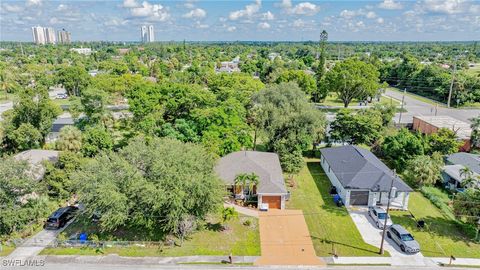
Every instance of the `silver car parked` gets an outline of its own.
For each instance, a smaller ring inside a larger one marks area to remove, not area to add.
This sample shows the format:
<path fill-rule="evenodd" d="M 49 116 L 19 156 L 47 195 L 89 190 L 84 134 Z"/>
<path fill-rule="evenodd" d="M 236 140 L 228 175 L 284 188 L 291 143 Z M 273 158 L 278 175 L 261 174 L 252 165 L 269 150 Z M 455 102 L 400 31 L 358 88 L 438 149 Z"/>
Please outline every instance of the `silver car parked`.
<path fill-rule="evenodd" d="M 418 253 L 420 250 L 420 245 L 407 230 L 400 225 L 396 224 L 394 224 L 388 228 L 387 235 L 387 237 L 393 240 L 400 248 L 403 252 L 410 253 Z"/>
<path fill-rule="evenodd" d="M 368 212 L 369 216 L 373 219 L 373 221 L 379 229 L 383 229 L 383 228 L 385 224 L 385 219 L 387 219 L 387 224 L 386 222 L 387 227 L 392 225 L 393 224 L 390 218 L 390 217 L 383 208 L 379 207 L 369 207 Z"/>

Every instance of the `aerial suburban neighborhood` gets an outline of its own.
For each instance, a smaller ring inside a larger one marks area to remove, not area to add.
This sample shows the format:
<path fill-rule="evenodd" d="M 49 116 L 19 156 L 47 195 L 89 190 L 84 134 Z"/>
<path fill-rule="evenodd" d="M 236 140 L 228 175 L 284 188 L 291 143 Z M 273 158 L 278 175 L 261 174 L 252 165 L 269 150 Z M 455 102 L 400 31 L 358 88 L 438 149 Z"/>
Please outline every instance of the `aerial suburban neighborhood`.
<path fill-rule="evenodd" d="M 227 269 L 449 269 L 480 268 L 480 2 L 473 0 L 432 0 L 320 1 L 280 0 L 212 1 L 134 0 L 88 1 L 6 0 L 0 1 L 0 269 Z"/>

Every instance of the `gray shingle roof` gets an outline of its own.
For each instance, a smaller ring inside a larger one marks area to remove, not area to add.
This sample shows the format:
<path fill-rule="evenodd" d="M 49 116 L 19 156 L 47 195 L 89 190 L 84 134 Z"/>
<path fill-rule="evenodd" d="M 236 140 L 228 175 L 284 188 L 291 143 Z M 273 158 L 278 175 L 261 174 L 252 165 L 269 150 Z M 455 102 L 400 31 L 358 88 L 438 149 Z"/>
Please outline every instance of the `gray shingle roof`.
<path fill-rule="evenodd" d="M 374 191 L 381 191 L 385 192 L 389 191 L 391 182 L 394 177 L 393 173 L 385 164 L 369 151 L 357 146 L 348 145 L 339 147 L 321 149 L 322 155 L 329 165 L 331 169 L 341 183 L 344 188 L 355 189 L 368 189 Z M 404 191 L 409 192 L 413 190 L 397 176 L 394 180 L 393 186 L 399 191 Z"/>
<path fill-rule="evenodd" d="M 259 183 L 257 193 L 287 194 L 287 192 L 278 155 L 274 153 L 251 151 L 240 151 L 238 152 L 231 153 L 221 158 L 215 168 L 215 171 L 220 178 L 228 185 L 233 185 L 236 176 L 243 173 L 255 173 L 259 178 Z"/>
<path fill-rule="evenodd" d="M 480 174 L 480 155 L 470 154 L 471 153 L 458 152 L 460 153 L 456 153 L 449 155 L 446 159 L 447 163 L 455 165 L 462 165 L 469 168 L 469 169 L 478 174 Z"/>

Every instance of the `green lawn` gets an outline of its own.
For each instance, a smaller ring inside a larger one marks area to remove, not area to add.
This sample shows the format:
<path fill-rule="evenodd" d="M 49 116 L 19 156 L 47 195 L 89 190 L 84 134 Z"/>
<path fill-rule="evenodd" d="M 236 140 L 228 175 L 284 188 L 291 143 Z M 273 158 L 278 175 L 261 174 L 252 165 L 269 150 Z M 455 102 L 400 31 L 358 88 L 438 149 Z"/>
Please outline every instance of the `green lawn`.
<path fill-rule="evenodd" d="M 344 107 L 343 102 L 339 99 L 337 94 L 335 93 L 330 93 L 325 99 L 323 102 L 317 104 L 320 105 L 336 107 Z M 391 103 L 392 104 L 399 105 L 400 102 L 394 99 L 387 97 L 382 96 L 379 103 Z M 358 105 L 359 100 L 354 99 L 349 105 L 350 106 Z M 376 102 L 376 101 L 368 105 L 371 105 L 379 102 Z"/>
<path fill-rule="evenodd" d="M 66 98 L 68 99 L 53 99 L 52 101 L 58 105 L 60 106 L 65 105 L 71 105 L 71 101 L 70 98 Z"/>
<path fill-rule="evenodd" d="M 295 178 L 296 186 L 291 189 L 291 198 L 287 203 L 287 208 L 303 210 L 316 252 L 318 256 L 331 256 L 333 247 L 339 256 L 378 256 L 378 248 L 365 243 L 348 213 L 344 207 L 340 208 L 334 204 L 329 192 L 331 184 L 320 165 L 319 159 L 307 159 L 307 164 Z M 387 252 L 384 256 L 390 256 Z"/>
<path fill-rule="evenodd" d="M 407 96 L 432 105 L 446 106 L 446 104 L 430 99 L 419 95 L 407 92 L 406 91 L 406 96 Z M 390 86 L 389 90 L 395 91 L 401 93 L 403 93 L 403 91 L 397 88 L 391 87 Z"/>
<path fill-rule="evenodd" d="M 228 231 L 218 231 L 219 223 L 213 223 L 207 226 L 203 229 L 195 233 L 180 246 L 167 247 L 167 246 L 154 245 L 143 247 L 139 246 L 119 247 L 107 247 L 101 250 L 93 248 L 48 248 L 42 251 L 41 255 L 88 255 L 117 254 L 121 256 L 132 256 L 136 257 L 147 256 L 182 256 L 205 255 L 223 255 L 227 256 L 231 253 L 238 256 L 242 255 L 249 256 L 253 256 L 260 255 L 260 244 L 258 228 L 258 220 L 255 218 L 241 216 L 236 220 L 228 221 Z M 125 240 L 139 240 L 133 232 L 121 234 Z M 81 232 L 82 226 L 75 225 L 68 229 L 67 233 L 72 233 Z M 251 219 L 252 225 L 248 227 L 242 224 L 245 219 Z M 100 239 L 107 236 L 101 235 Z M 181 242 L 177 239 L 177 245 Z M 112 237 L 117 239 L 118 235 Z"/>
<path fill-rule="evenodd" d="M 7 246 L 2 244 L 0 247 L 0 257 L 6 256 L 10 254 L 14 249 L 14 247 L 12 246 Z"/>
<path fill-rule="evenodd" d="M 417 228 L 415 221 L 408 212 L 398 211 L 391 212 L 393 221 L 404 226 L 408 230 L 412 233 L 421 246 L 422 252 L 425 256 L 440 257 L 448 257 L 453 254 L 455 257 L 480 258 L 480 243 L 475 243 L 470 240 L 474 236 L 466 236 L 462 227 L 457 223 L 445 215 L 425 197 L 420 192 L 410 193 L 409 206 L 410 212 L 415 216 L 417 220 L 424 220 L 429 228 L 421 230 Z"/>

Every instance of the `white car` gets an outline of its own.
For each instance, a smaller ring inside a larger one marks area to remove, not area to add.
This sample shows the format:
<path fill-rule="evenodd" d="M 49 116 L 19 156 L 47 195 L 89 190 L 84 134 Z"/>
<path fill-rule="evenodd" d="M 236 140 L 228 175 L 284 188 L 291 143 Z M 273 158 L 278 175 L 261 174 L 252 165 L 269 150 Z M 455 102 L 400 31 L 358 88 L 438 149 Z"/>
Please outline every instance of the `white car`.
<path fill-rule="evenodd" d="M 390 218 L 390 216 L 387 216 L 387 214 L 385 210 L 383 208 L 379 207 L 369 207 L 368 212 L 369 215 L 373 220 L 377 227 L 377 228 L 382 229 L 384 228 L 385 223 L 385 219 L 387 219 L 387 224 L 386 222 L 387 228 L 393 224 Z"/>

